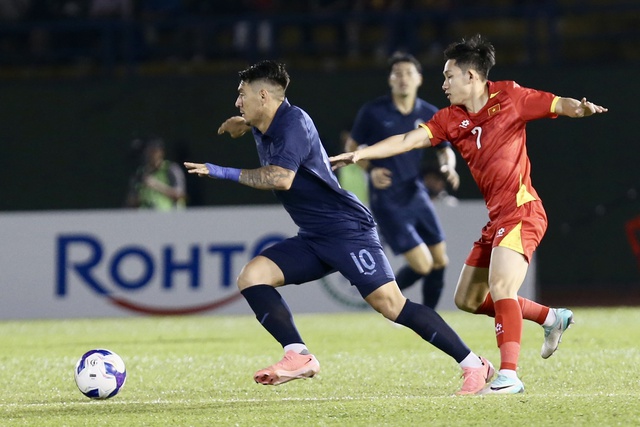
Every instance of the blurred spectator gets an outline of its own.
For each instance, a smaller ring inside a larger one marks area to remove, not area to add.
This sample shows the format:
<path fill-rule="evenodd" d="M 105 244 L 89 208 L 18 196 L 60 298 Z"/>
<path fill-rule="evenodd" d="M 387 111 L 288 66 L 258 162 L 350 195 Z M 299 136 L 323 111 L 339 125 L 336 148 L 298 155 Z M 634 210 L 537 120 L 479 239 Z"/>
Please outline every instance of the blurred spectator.
<path fill-rule="evenodd" d="M 88 16 L 95 19 L 105 19 L 112 18 L 130 20 L 133 18 L 134 9 L 133 0 L 91 0 L 89 8 Z"/>
<path fill-rule="evenodd" d="M 158 55 L 169 57 L 174 57 L 182 53 L 181 45 L 182 33 L 181 29 L 174 26 L 175 20 L 186 12 L 185 5 L 183 0 L 142 0 L 140 4 L 140 17 L 144 26 L 144 40 L 147 46 Z"/>
<path fill-rule="evenodd" d="M 342 0 L 308 0 L 305 12 L 314 19 L 315 25 L 305 22 L 302 28 L 303 38 L 307 49 L 314 53 L 319 53 L 323 50 L 353 57 L 358 56 L 359 52 L 360 22 L 355 18 L 354 14 L 363 10 L 365 4 L 365 0 L 356 0 L 352 1 Z M 316 37 L 315 32 L 318 31 L 318 24 L 333 27 L 336 34 L 337 46 L 323 46 L 324 43 Z"/>
<path fill-rule="evenodd" d="M 233 41 L 234 47 L 238 52 L 247 53 L 250 57 L 255 56 L 256 52 L 263 56 L 270 56 L 274 53 L 275 47 L 275 42 L 277 30 L 273 25 L 272 16 L 276 14 L 280 6 L 278 0 L 237 0 L 242 6 L 243 15 L 254 13 L 254 16 L 248 16 L 252 19 L 245 19 L 238 21 L 234 29 L 234 36 Z"/>
<path fill-rule="evenodd" d="M 30 0 L 0 0 L 0 20 L 5 21 L 15 21 L 23 19 L 29 11 L 30 4 Z"/>
<path fill-rule="evenodd" d="M 87 13 L 87 2 L 79 0 L 67 0 L 65 1 L 57 2 L 59 5 L 59 11 L 61 16 L 65 18 L 74 19 L 86 17 Z"/>
<path fill-rule="evenodd" d="M 78 20 L 86 17 L 86 1 L 74 0 L 30 0 L 30 6 L 29 11 L 25 19 L 34 23 L 29 34 L 29 48 L 35 63 L 46 62 L 56 59 L 56 50 L 70 51 L 83 45 L 86 38 L 74 32 L 51 30 L 46 23 L 65 20 Z"/>
<path fill-rule="evenodd" d="M 126 202 L 127 207 L 165 211 L 182 208 L 186 206 L 186 192 L 185 175 L 181 167 L 176 163 L 165 159 L 165 149 L 163 140 L 159 138 L 151 138 L 146 141 L 140 139 L 134 140 L 134 149 L 142 149 L 142 162 L 131 179 Z"/>
<path fill-rule="evenodd" d="M 20 21 L 28 14 L 30 5 L 30 0 L 0 0 L 0 23 Z M 21 34 L 2 34 L 0 41 L 0 55 L 6 57 L 7 55 L 20 55 L 20 52 L 23 51 L 25 43 L 25 37 Z"/>

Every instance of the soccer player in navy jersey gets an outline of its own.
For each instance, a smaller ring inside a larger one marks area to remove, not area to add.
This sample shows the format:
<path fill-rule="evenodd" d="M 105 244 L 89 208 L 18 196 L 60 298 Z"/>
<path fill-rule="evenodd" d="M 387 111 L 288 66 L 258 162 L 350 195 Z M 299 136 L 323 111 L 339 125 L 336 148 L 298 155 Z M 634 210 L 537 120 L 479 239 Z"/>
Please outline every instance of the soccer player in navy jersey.
<path fill-rule="evenodd" d="M 423 304 L 435 309 L 440 298 L 444 284 L 444 275 L 448 260 L 446 249 L 445 235 L 428 192 L 424 185 L 421 169 L 424 150 L 413 150 L 396 156 L 358 163 L 369 173 L 369 185 L 370 207 L 384 240 L 396 255 L 402 254 L 408 263 L 396 273 L 396 281 L 401 290 L 410 287 L 421 278 Z M 392 92 L 365 104 L 359 110 L 351 130 L 351 134 L 345 145 L 347 152 L 374 144 L 390 136 L 411 130 L 430 119 L 439 109 L 416 95 L 423 81 L 421 65 L 415 57 L 407 53 L 398 52 L 390 57 L 388 83 Z M 437 156 L 441 169 L 454 189 L 459 186 L 459 177 L 455 170 L 456 155 L 448 144 L 441 144 L 438 149 Z"/>
<path fill-rule="evenodd" d="M 573 322 L 573 311 L 564 308 L 554 309 L 521 297 L 517 293 L 526 275 L 530 261 L 547 228 L 547 217 L 541 201 L 531 182 L 531 167 L 526 148 L 526 124 L 532 120 L 562 116 L 580 118 L 607 112 L 606 108 L 587 101 L 558 96 L 548 92 L 523 87 L 512 81 L 489 81 L 488 75 L 495 62 L 495 48 L 480 35 L 451 44 L 445 51 L 444 80 L 442 87 L 451 105 L 438 111 L 429 121 L 408 132 L 392 136 L 364 149 L 332 157 L 331 162 L 336 167 L 366 159 L 377 159 L 392 156 L 415 149 L 435 146 L 449 140 L 466 161 L 487 205 L 489 220 L 474 243 L 462 269 L 456 289 L 455 302 L 458 307 L 468 312 L 494 317 L 496 340 L 500 351 L 501 363 L 497 378 L 479 394 L 512 394 L 524 392 L 524 386 L 517 374 L 523 319 L 534 321 L 543 326 L 545 339 L 541 349 L 541 357 L 548 358 L 555 352 L 564 332 Z"/>
<path fill-rule="evenodd" d="M 219 133 L 229 132 L 233 138 L 251 130 L 255 139 L 261 167 L 254 169 L 238 169 L 207 163 L 184 163 L 189 173 L 234 181 L 257 189 L 272 190 L 299 228 L 298 234 L 266 249 L 244 266 L 237 280 L 238 287 L 261 324 L 282 346 L 285 353 L 282 360 L 255 373 L 254 380 L 260 384 L 277 385 L 299 378 L 313 377 L 320 369 L 317 359 L 309 352 L 294 323 L 291 311 L 276 288 L 283 285 L 310 282 L 335 271 L 344 275 L 374 309 L 388 319 L 410 328 L 425 340 L 452 357 L 463 370 L 464 383 L 457 394 L 475 394 L 493 377 L 494 369 L 490 362 L 474 354 L 444 320 L 431 308 L 409 301 L 400 292 L 378 237 L 372 214 L 353 194 L 341 188 L 333 172 L 314 123 L 305 111 L 289 103 L 285 95 L 290 78 L 283 65 L 274 61 L 262 61 L 239 73 L 240 80 L 236 105 L 241 114 L 222 123 Z"/>

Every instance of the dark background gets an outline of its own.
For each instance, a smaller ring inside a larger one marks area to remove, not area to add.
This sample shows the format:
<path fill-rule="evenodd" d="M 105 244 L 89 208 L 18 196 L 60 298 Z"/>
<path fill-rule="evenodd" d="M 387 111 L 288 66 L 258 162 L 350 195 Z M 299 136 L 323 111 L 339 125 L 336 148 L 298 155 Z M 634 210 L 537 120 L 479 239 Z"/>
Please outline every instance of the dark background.
<path fill-rule="evenodd" d="M 190 14 L 191 21 L 93 20 L 89 19 L 0 22 L 0 151 L 0 211 L 107 209 L 123 207 L 129 177 L 137 165 L 131 146 L 133 139 L 157 134 L 167 142 L 169 158 L 178 161 L 207 161 L 245 169 L 259 166 L 251 136 L 235 139 L 216 135 L 217 127 L 236 112 L 237 71 L 261 57 L 275 57 L 287 63 L 292 79 L 288 92 L 289 100 L 307 111 L 314 120 L 329 154 L 342 152 L 338 139 L 341 130 L 348 129 L 361 104 L 387 91 L 385 56 L 396 47 L 388 43 L 394 35 L 380 13 L 371 11 L 358 15 L 330 14 L 328 29 L 344 23 L 345 16 L 357 17 L 364 23 L 358 56 L 343 50 L 340 32 L 294 43 L 281 43 L 290 25 L 326 25 L 308 14 L 282 13 L 271 17 L 279 31 L 270 52 L 232 50 L 232 16 L 195 60 L 189 38 L 175 38 L 201 20 L 221 24 L 220 17 Z M 451 24 L 443 35 L 450 43 L 477 29 L 491 30 L 499 58 L 489 78 L 514 80 L 522 85 L 576 98 L 585 97 L 610 109 L 608 114 L 582 120 L 562 118 L 532 122 L 528 127 L 528 148 L 533 168 L 532 179 L 547 208 L 551 225 L 537 253 L 540 300 L 547 303 L 570 301 L 572 305 L 640 304 L 640 253 L 633 255 L 632 242 L 640 243 L 640 231 L 627 232 L 624 225 L 640 215 L 638 192 L 640 176 L 636 107 L 640 86 L 637 78 L 640 52 L 637 18 L 630 23 L 629 13 L 640 11 L 629 2 L 609 2 L 607 11 L 619 11 L 607 21 L 597 2 L 589 2 L 575 23 L 568 18 L 573 2 L 544 2 L 545 9 L 519 4 L 509 8 L 481 8 L 458 16 L 454 8 L 441 15 L 406 9 L 394 12 L 403 25 L 429 26 L 439 18 Z M 189 206 L 265 204 L 276 203 L 272 194 L 221 181 L 213 184 L 188 176 Z M 438 106 L 448 104 L 440 89 L 442 68 L 441 47 L 429 42 L 434 31 L 404 35 L 425 65 L 425 82 L 419 95 Z M 47 57 L 27 52 L 29 31 L 56 24 Z M 151 46 L 119 30 L 128 28 L 135 35 L 143 22 L 165 30 L 167 43 Z M 462 186 L 454 195 L 462 199 L 481 197 L 463 161 L 459 160 Z M 567 32 L 567 27 L 588 28 L 588 16 L 600 23 L 600 33 L 586 30 Z M 69 51 L 59 37 L 80 37 L 84 42 Z M 271 15 L 248 15 L 256 20 Z M 535 30 L 535 36 L 527 35 L 526 28 Z M 108 21 L 112 32 L 104 33 Z M 413 16 L 425 18 L 413 23 Z"/>

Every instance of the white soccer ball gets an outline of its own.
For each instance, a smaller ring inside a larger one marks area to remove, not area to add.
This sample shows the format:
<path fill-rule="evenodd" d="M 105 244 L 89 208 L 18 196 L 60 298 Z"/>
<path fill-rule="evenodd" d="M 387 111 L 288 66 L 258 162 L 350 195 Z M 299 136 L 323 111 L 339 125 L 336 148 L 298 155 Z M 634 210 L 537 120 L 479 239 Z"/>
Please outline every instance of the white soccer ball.
<path fill-rule="evenodd" d="M 75 382 L 81 392 L 86 396 L 93 399 L 107 399 L 117 395 L 125 383 L 126 377 L 126 369 L 123 360 L 115 353 L 106 349 L 94 349 L 85 353 L 77 362 L 75 368 Z"/>

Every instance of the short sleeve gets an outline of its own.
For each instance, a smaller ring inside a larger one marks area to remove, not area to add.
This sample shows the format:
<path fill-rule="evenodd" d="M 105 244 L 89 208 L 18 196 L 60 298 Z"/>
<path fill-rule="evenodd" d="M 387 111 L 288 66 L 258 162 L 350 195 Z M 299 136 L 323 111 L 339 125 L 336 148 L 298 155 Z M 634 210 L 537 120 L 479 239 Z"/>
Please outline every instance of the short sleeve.
<path fill-rule="evenodd" d="M 514 82 L 514 87 L 509 91 L 514 101 L 516 109 L 520 117 L 525 121 L 529 121 L 542 118 L 555 118 L 558 116 L 555 112 L 555 104 L 558 96 L 548 92 L 523 87 Z"/>
<path fill-rule="evenodd" d="M 273 140 L 269 151 L 269 155 L 267 160 L 268 164 L 279 166 L 296 172 L 300 166 L 310 153 L 311 145 L 308 134 L 301 123 L 295 122 L 287 125 L 288 129 L 284 129 L 280 134 L 281 135 Z"/>
<path fill-rule="evenodd" d="M 364 105 L 358 112 L 354 121 L 352 128 L 350 132 L 351 138 L 359 144 L 363 144 L 367 143 L 368 139 L 368 132 L 369 128 L 368 123 L 370 123 L 370 115 L 368 105 Z"/>
<path fill-rule="evenodd" d="M 428 133 L 429 138 L 432 146 L 436 146 L 442 143 L 442 142 L 450 140 L 450 137 L 447 132 L 448 114 L 448 109 L 444 109 L 438 111 L 430 120 L 425 123 L 421 124 L 420 127 L 424 128 Z"/>

